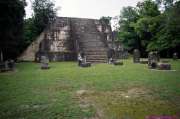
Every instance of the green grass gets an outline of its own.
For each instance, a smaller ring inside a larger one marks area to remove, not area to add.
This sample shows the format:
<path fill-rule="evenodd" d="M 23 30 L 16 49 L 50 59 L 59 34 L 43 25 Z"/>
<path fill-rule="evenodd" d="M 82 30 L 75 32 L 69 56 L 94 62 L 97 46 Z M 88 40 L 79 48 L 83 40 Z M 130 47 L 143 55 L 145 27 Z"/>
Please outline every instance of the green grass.
<path fill-rule="evenodd" d="M 13 72 L 0 73 L 0 119 L 93 119 L 93 117 L 99 119 L 122 119 L 126 118 L 135 119 L 144 119 L 145 116 L 150 115 L 175 115 L 180 112 L 180 61 L 170 61 L 172 68 L 177 71 L 163 71 L 149 70 L 145 64 L 133 64 L 131 60 L 124 60 L 124 66 L 116 66 L 105 64 L 96 64 L 89 68 L 81 68 L 77 66 L 77 63 L 73 62 L 62 62 L 50 63 L 51 68 L 48 70 L 40 70 L 40 64 L 34 63 L 21 63 L 17 64 L 17 69 Z M 78 95 L 77 91 L 83 92 Z"/>

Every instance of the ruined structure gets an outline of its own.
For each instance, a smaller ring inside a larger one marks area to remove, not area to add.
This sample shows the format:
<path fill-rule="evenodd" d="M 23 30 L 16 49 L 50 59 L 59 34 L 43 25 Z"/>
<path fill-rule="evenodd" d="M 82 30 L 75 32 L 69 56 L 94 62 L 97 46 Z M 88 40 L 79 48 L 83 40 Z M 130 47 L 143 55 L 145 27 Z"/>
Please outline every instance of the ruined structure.
<path fill-rule="evenodd" d="M 107 52 L 109 48 L 112 48 L 112 32 L 110 24 L 106 24 L 104 21 L 95 19 L 75 18 L 61 17 L 57 17 L 56 21 L 45 30 L 27 49 L 20 57 L 19 59 L 22 60 L 30 61 L 39 60 L 42 55 L 44 55 L 48 56 L 49 60 L 52 61 L 60 61 L 77 60 L 77 53 L 81 51 L 82 52 L 84 52 L 86 56 L 87 62 L 107 62 Z"/>

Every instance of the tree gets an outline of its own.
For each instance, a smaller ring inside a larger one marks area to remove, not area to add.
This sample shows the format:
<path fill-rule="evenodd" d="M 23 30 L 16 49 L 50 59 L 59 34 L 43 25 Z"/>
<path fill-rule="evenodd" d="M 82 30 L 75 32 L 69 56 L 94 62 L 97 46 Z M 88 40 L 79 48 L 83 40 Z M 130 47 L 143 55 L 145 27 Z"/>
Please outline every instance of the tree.
<path fill-rule="evenodd" d="M 120 28 L 119 29 L 119 40 L 123 43 L 125 48 L 131 50 L 135 48 L 139 48 L 140 47 L 139 40 L 139 39 L 136 33 L 135 33 L 133 25 L 137 20 L 139 16 L 138 17 L 137 10 L 133 7 L 124 7 L 121 12 L 119 23 Z"/>
<path fill-rule="evenodd" d="M 177 31 L 180 31 L 180 19 L 179 15 L 180 11 L 180 2 L 176 2 L 173 6 L 164 12 L 161 16 L 161 23 L 159 27 L 159 31 L 156 34 L 154 38 L 150 44 L 148 46 L 148 50 L 149 50 L 157 49 L 161 51 L 168 50 L 174 49 L 172 50 L 177 51 L 180 46 L 180 33 Z"/>
<path fill-rule="evenodd" d="M 106 17 L 104 16 L 100 18 L 100 21 L 106 23 L 104 24 L 110 25 L 111 23 L 111 21 L 112 17 L 108 17 L 110 16 Z"/>
<path fill-rule="evenodd" d="M 30 44 L 32 43 L 35 38 L 36 38 L 38 34 L 37 35 L 37 30 L 34 24 L 34 16 L 33 18 L 29 18 L 24 20 L 24 34 L 23 49 L 24 49 Z"/>
<path fill-rule="evenodd" d="M 132 9 L 132 7 L 126 7 L 121 13 L 119 24 L 120 26 L 119 33 L 119 37 L 123 44 L 129 48 L 132 49 L 132 48 L 136 48 L 138 43 L 138 45 L 143 55 L 146 56 L 148 50 L 148 52 L 154 50 L 158 51 L 163 54 L 167 51 L 166 55 L 167 57 L 170 52 L 180 52 L 180 19 L 179 15 L 180 11 L 180 1 L 174 0 L 156 0 L 156 2 L 151 0 L 146 0 L 138 3 L 136 7 Z M 165 10 L 164 11 L 160 11 L 160 4 L 164 4 L 165 8 Z"/>
<path fill-rule="evenodd" d="M 151 0 L 146 0 L 142 2 L 140 2 L 137 4 L 137 8 L 139 16 L 139 18 L 135 24 L 134 25 L 135 31 L 138 35 L 140 39 L 141 49 L 140 49 L 142 53 L 143 56 L 147 55 L 146 50 L 147 52 L 147 47 L 148 45 L 154 37 L 154 36 L 156 33 L 159 26 L 159 21 L 158 17 L 160 14 L 160 12 L 158 8 L 158 4 L 155 2 Z"/>
<path fill-rule="evenodd" d="M 23 46 L 24 50 L 31 42 L 33 42 L 34 39 L 39 36 L 41 32 L 43 32 L 46 27 L 53 22 L 54 22 L 54 21 L 56 17 L 56 13 L 57 9 L 53 7 L 55 6 L 53 2 L 49 0 L 34 0 L 33 2 L 32 0 L 33 7 L 32 5 L 34 15 L 30 18 L 24 20 L 24 39 Z"/>
<path fill-rule="evenodd" d="M 158 6 L 163 7 L 164 10 L 166 10 L 170 8 L 174 5 L 174 3 L 178 2 L 178 0 L 156 0 L 156 2 L 160 5 Z"/>
<path fill-rule="evenodd" d="M 34 21 L 33 22 L 36 28 L 35 29 L 37 33 L 38 36 L 45 28 L 46 28 L 48 24 L 52 23 L 55 19 L 56 17 L 56 13 L 57 9 L 55 8 L 55 4 L 50 0 L 35 0 L 31 3 L 33 3 L 34 18 L 33 19 Z"/>
<path fill-rule="evenodd" d="M 159 12 L 158 4 L 155 2 L 151 0 L 146 0 L 142 2 L 138 2 L 137 7 L 138 13 L 140 17 L 154 17 L 160 15 L 160 10 Z"/>
<path fill-rule="evenodd" d="M 18 54 L 19 54 L 21 49 L 19 47 L 21 46 L 21 42 L 23 39 L 23 19 L 25 14 L 25 10 L 24 9 L 25 5 L 26 5 L 24 0 L 6 0 L 4 1 L 0 1 L 0 15 L 1 13 L 0 22 L 0 36 L 1 40 L 0 43 L 0 51 L 2 55 L 3 53 L 4 60 L 8 59 L 12 59 L 16 58 Z"/>

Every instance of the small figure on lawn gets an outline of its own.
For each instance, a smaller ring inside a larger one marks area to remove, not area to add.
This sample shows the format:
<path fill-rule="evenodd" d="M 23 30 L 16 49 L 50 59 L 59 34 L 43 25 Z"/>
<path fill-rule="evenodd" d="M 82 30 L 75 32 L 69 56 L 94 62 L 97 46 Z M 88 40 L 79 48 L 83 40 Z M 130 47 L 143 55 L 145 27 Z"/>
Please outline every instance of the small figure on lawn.
<path fill-rule="evenodd" d="M 115 51 L 114 49 L 109 49 L 108 52 L 108 64 L 119 65 L 123 65 L 123 62 L 122 61 L 118 61 L 116 58 Z"/>
<path fill-rule="evenodd" d="M 79 52 L 81 53 L 78 53 L 78 66 L 83 67 L 90 67 L 91 65 L 91 63 L 86 62 L 86 57 L 84 53 L 83 52 Z"/>
<path fill-rule="evenodd" d="M 113 64 L 114 62 L 115 54 L 115 50 L 111 48 L 110 48 L 107 53 L 108 55 L 108 64 Z"/>
<path fill-rule="evenodd" d="M 85 56 L 83 52 L 79 52 L 81 53 L 78 53 L 78 66 L 81 66 L 83 62 L 84 64 L 86 61 Z"/>

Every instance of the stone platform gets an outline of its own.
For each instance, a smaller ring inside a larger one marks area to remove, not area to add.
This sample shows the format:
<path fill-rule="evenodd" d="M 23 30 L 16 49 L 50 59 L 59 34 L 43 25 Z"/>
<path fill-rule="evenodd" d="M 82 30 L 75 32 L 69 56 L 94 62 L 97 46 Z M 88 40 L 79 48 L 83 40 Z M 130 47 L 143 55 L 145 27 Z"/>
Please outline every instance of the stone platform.
<path fill-rule="evenodd" d="M 101 20 L 96 19 L 78 18 L 61 17 L 57 17 L 54 23 L 47 27 L 44 31 L 27 49 L 19 58 L 19 60 L 23 60 L 30 61 L 39 60 L 42 55 L 46 55 L 49 59 L 51 61 L 73 61 L 77 60 L 77 56 L 78 52 L 82 51 L 86 55 L 87 61 L 87 62 L 96 63 L 101 62 L 99 63 L 106 62 L 107 62 L 107 52 L 110 47 L 112 47 L 112 33 L 111 26 L 105 22 Z"/>

